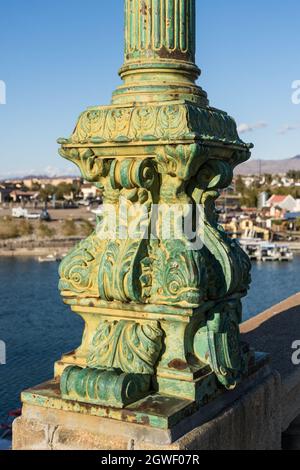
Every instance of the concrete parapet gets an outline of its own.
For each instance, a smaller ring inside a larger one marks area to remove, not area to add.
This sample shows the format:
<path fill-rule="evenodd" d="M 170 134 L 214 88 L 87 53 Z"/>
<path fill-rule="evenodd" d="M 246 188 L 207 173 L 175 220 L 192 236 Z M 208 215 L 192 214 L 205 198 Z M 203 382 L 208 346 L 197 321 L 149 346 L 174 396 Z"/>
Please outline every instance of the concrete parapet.
<path fill-rule="evenodd" d="M 250 449 L 268 449 L 273 450 L 281 448 L 281 423 L 280 410 L 277 405 L 280 401 L 280 376 L 275 372 L 271 372 L 266 366 L 247 381 L 234 392 L 229 392 L 194 415 L 181 422 L 177 427 L 170 430 L 154 429 L 147 426 L 130 423 L 119 422 L 114 420 L 59 410 L 48 409 L 28 404 L 24 406 L 22 417 L 16 420 L 14 424 L 14 437 L 13 446 L 15 450 L 129 450 L 183 450 Z M 176 435 L 181 437 L 176 440 Z"/>

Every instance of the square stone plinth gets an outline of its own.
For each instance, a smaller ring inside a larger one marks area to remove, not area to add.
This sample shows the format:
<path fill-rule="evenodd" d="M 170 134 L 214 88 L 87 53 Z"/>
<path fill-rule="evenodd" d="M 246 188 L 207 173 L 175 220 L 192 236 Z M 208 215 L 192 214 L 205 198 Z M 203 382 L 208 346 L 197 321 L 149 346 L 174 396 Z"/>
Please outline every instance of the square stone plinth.
<path fill-rule="evenodd" d="M 154 396 L 148 401 L 136 405 L 136 409 L 113 411 L 107 408 L 106 417 L 97 408 L 64 401 L 59 396 L 59 385 L 52 382 L 23 393 L 23 415 L 15 421 L 13 431 L 13 449 L 18 450 L 171 450 L 264 449 L 281 449 L 280 384 L 280 378 L 276 372 L 271 372 L 267 365 L 250 377 L 234 391 L 225 393 L 210 404 L 193 413 L 193 404 L 175 398 Z M 138 424 L 136 418 L 138 408 L 140 416 L 149 417 Z M 173 418 L 181 414 L 181 420 L 172 426 Z M 158 424 L 153 426 L 155 416 Z"/>

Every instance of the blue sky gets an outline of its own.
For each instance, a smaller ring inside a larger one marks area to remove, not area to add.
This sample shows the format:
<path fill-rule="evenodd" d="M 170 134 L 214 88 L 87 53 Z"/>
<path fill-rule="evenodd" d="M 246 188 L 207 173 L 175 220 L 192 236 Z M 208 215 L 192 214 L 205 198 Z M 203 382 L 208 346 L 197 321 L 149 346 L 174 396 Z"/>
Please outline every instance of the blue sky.
<path fill-rule="evenodd" d="M 34 172 L 57 172 L 72 168 L 58 156 L 56 138 L 70 135 L 80 112 L 90 105 L 108 104 L 113 90 L 119 83 L 117 72 L 123 61 L 123 0 L 1 0 L 0 15 L 0 80 L 5 81 L 7 88 L 7 105 L 0 105 L 0 175 Z M 299 26 L 300 8 L 299 0 L 196 0 L 198 5 L 197 12 L 197 63 L 203 71 L 199 83 L 208 92 L 211 104 L 225 110 L 231 114 L 244 131 L 241 137 L 256 144 L 252 158 L 288 158 L 300 153 L 300 105 L 292 104 L 292 82 L 300 79 L 300 30 Z"/>

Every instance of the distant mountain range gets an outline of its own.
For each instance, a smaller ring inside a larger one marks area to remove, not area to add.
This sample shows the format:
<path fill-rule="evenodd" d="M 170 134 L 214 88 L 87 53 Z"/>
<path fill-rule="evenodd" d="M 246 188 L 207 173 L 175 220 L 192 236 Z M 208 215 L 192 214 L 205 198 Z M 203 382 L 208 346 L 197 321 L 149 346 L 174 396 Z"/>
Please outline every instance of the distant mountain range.
<path fill-rule="evenodd" d="M 235 174 L 240 175 L 255 175 L 268 173 L 269 174 L 284 174 L 289 171 L 292 170 L 300 171 L 300 155 L 298 155 L 293 158 L 278 160 L 259 160 L 251 159 L 247 162 L 240 165 L 235 169 Z M 0 172 L 0 181 L 12 179 L 33 178 L 40 178 L 71 177 L 75 178 L 79 176 L 79 173 L 73 172 L 67 169 L 63 170 L 49 168 L 44 171 L 35 171 L 18 173 L 2 174 Z"/>
<path fill-rule="evenodd" d="M 266 174 L 284 174 L 291 170 L 300 171 L 300 155 L 298 155 L 293 158 L 278 160 L 254 160 L 250 159 L 249 161 L 238 166 L 234 172 L 238 175 L 245 175 Z"/>
<path fill-rule="evenodd" d="M 33 179 L 41 180 L 45 180 L 66 179 L 73 178 L 74 180 L 80 177 L 80 175 L 69 174 L 67 173 L 63 175 L 57 175 L 51 176 L 43 174 L 28 174 L 28 176 L 25 172 L 24 174 L 14 174 L 7 176 L 2 176 L 0 173 L 0 182 L 15 181 L 20 180 L 18 181 L 27 180 L 35 180 Z"/>
<path fill-rule="evenodd" d="M 6 173 L 0 173 L 0 181 L 18 179 L 32 179 L 30 178 L 46 179 L 61 178 L 78 177 L 80 174 L 70 166 L 69 168 L 55 168 L 50 166 L 42 170 L 37 170 L 37 169 L 26 171 L 22 171 Z"/>

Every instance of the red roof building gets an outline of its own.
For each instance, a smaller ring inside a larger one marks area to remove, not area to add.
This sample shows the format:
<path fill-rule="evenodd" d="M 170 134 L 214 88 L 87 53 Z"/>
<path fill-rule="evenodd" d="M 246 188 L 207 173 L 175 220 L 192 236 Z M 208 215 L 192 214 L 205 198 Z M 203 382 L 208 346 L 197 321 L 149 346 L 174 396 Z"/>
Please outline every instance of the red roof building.
<path fill-rule="evenodd" d="M 292 212 L 294 209 L 296 205 L 296 200 L 290 195 L 273 195 L 267 202 L 267 207 L 272 208 L 279 208 L 288 212 Z"/>

